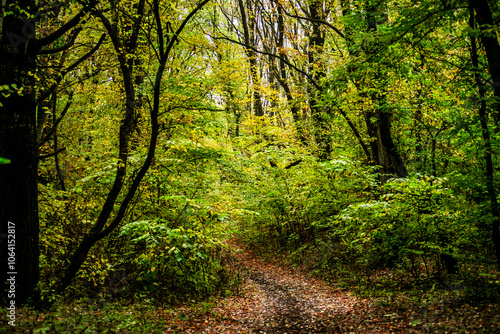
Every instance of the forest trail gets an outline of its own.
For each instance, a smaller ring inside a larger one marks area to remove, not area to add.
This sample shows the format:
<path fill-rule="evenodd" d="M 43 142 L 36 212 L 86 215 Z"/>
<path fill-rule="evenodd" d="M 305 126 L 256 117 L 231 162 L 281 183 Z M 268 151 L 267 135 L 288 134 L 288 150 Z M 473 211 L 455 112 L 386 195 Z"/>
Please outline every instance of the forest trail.
<path fill-rule="evenodd" d="M 401 294 L 397 296 L 382 290 L 379 298 L 362 298 L 353 293 L 356 287 L 342 289 L 333 282 L 327 285 L 324 280 L 311 276 L 308 270 L 294 267 L 260 257 L 232 240 L 231 246 L 233 250 L 226 264 L 233 273 L 241 278 L 242 284 L 234 288 L 233 295 L 226 297 L 215 297 L 209 301 L 193 301 L 186 304 L 153 304 L 147 302 L 125 307 L 121 303 L 111 304 L 106 308 L 89 308 L 80 304 L 69 304 L 56 313 L 52 311 L 42 312 L 32 309 L 25 309 L 19 315 L 22 325 L 8 328 L 8 333 L 33 333 L 33 329 L 45 333 L 100 333 L 104 328 L 106 333 L 128 334 L 143 333 L 251 334 L 334 333 L 350 334 L 377 333 L 500 333 L 500 304 L 486 302 L 471 304 L 457 298 L 450 298 L 450 294 L 428 300 L 422 295 L 410 298 Z M 117 318 L 111 327 L 102 321 L 106 318 Z M 91 327 L 94 321 L 101 325 Z"/>
<path fill-rule="evenodd" d="M 240 332 L 246 330 L 250 333 L 328 333 L 339 332 L 339 325 L 334 320 L 351 311 L 355 303 L 355 299 L 345 299 L 341 292 L 336 291 L 318 279 L 313 279 L 298 270 L 272 263 L 255 256 L 249 251 L 245 250 L 236 254 L 236 263 L 241 266 L 245 280 L 243 288 L 243 294 L 248 300 L 248 304 L 243 306 L 248 312 L 242 312 L 235 307 L 233 314 L 235 321 L 240 324 Z M 231 328 L 227 329 L 231 332 Z"/>
<path fill-rule="evenodd" d="M 500 313 L 497 306 L 489 306 L 481 307 L 466 305 L 455 306 L 447 304 L 428 305 L 395 303 L 391 306 L 383 306 L 372 299 L 358 298 L 351 293 L 328 285 L 320 279 L 311 277 L 308 273 L 297 268 L 293 268 L 266 261 L 247 250 L 235 253 L 233 267 L 239 269 L 244 279 L 240 294 L 219 300 L 210 310 L 202 314 L 190 314 L 186 308 L 185 318 L 177 323 L 168 333 L 330 333 L 493 333 L 500 332 Z"/>
<path fill-rule="evenodd" d="M 345 329 L 339 321 L 355 310 L 355 305 L 360 302 L 353 297 L 349 297 L 344 293 L 326 285 L 323 281 L 310 277 L 298 269 L 284 266 L 264 260 L 245 249 L 240 245 L 236 245 L 242 252 L 236 252 L 233 258 L 232 267 L 240 272 L 244 281 L 238 296 L 229 297 L 219 301 L 215 307 L 208 313 L 201 317 L 193 317 L 172 331 L 186 333 L 340 333 L 352 331 L 356 324 L 351 324 Z"/>
<path fill-rule="evenodd" d="M 238 269 L 244 279 L 239 295 L 218 300 L 207 312 L 194 314 L 188 308 L 176 310 L 184 315 L 165 333 L 290 333 L 463 333 L 500 333 L 500 314 L 498 306 L 483 306 L 436 304 L 425 305 L 409 303 L 394 303 L 390 306 L 379 303 L 372 299 L 357 298 L 353 293 L 330 286 L 320 279 L 311 277 L 303 270 L 266 261 L 238 245 L 242 252 L 235 253 L 233 267 Z"/>

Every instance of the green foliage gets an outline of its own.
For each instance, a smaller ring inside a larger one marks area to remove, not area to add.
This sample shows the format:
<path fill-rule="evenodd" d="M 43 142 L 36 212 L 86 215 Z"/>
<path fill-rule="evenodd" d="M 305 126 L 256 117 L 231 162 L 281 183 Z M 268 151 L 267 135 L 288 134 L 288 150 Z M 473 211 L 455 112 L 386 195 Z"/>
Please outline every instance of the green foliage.
<path fill-rule="evenodd" d="M 155 311 L 156 308 L 149 298 L 133 305 L 106 304 L 100 307 L 93 305 L 87 300 L 82 300 L 69 304 L 65 303 L 57 303 L 50 312 L 42 312 L 38 310 L 28 309 L 22 309 L 16 327 L 19 332 L 24 331 L 41 334 L 46 333 L 124 333 L 135 332 L 139 327 L 142 332 L 156 332 L 159 328 L 166 327 L 165 322 Z"/>
<path fill-rule="evenodd" d="M 328 276 L 341 276 L 357 285 L 379 289 L 383 286 L 390 290 L 395 288 L 399 291 L 402 286 L 426 289 L 436 283 L 445 288 L 444 277 L 452 273 L 459 282 L 473 282 L 472 277 L 482 277 L 493 264 L 489 238 L 489 222 L 486 208 L 480 208 L 467 195 L 473 183 L 464 184 L 464 175 L 453 173 L 446 178 L 418 175 L 404 179 L 392 179 L 380 186 L 375 168 L 367 168 L 346 158 L 322 162 L 302 156 L 303 162 L 296 167 L 284 169 L 297 156 L 289 152 L 270 148 L 254 154 L 252 163 L 259 167 L 261 172 L 257 175 L 247 175 L 242 201 L 249 212 L 238 218 L 244 235 L 251 245 L 275 257 L 278 251 L 289 256 L 291 260 L 301 262 Z M 496 298 L 496 284 L 491 282 L 490 292 L 474 289 L 468 295 Z M 398 274 L 392 277 L 381 275 L 376 286 L 370 280 L 369 273 L 387 270 Z M 270 166 L 269 161 L 273 161 L 276 167 Z M 483 184 L 476 179 L 478 186 Z"/>
<path fill-rule="evenodd" d="M 441 273 L 444 265 L 441 260 L 443 256 L 451 256 L 455 259 L 467 244 L 479 236 L 478 228 L 470 225 L 464 214 L 457 206 L 454 192 L 446 184 L 446 179 L 424 177 L 409 179 L 393 179 L 381 188 L 382 194 L 378 200 L 352 205 L 344 210 L 337 221 L 338 228 L 333 234 L 337 239 L 342 240 L 346 253 L 364 264 L 374 267 L 390 267 L 399 266 L 416 278 Z"/>
<path fill-rule="evenodd" d="M 219 274 L 222 270 L 220 261 L 223 244 L 218 240 L 207 236 L 202 226 L 198 230 L 182 228 L 169 228 L 168 223 L 161 221 L 140 221 L 127 224 L 121 228 L 120 236 L 126 239 L 132 246 L 130 250 L 125 253 L 123 259 L 117 266 L 133 264 L 133 268 L 131 272 L 135 275 L 139 290 L 155 293 L 163 291 L 174 292 L 180 296 L 185 294 L 197 296 L 206 296 L 214 292 L 220 285 L 221 278 Z"/>
<path fill-rule="evenodd" d="M 17 93 L 17 94 L 22 96 L 22 89 L 19 89 L 16 84 L 10 84 L 12 85 L 3 84 L 5 85 L 0 85 L 0 93 L 3 97 L 7 98 L 12 94 Z M 0 102 L 0 107 L 2 107 L 2 105 Z"/>
<path fill-rule="evenodd" d="M 283 250 L 299 251 L 296 256 L 300 256 L 302 246 L 315 244 L 317 240 L 325 240 L 326 231 L 330 230 L 330 221 L 351 203 L 369 195 L 366 191 L 376 184 L 373 175 L 359 164 L 345 158 L 324 162 L 319 162 L 313 158 L 271 148 L 263 150 L 254 155 L 262 171 L 247 182 L 244 198 L 247 210 L 257 213 L 246 218 L 242 217 L 242 221 L 246 228 L 250 229 L 246 234 L 254 244 L 266 244 L 271 248 L 276 246 Z M 303 160 L 297 167 L 285 168 L 290 164 L 299 159 Z M 277 167 L 271 167 L 269 161 L 277 161 Z"/>
<path fill-rule="evenodd" d="M 0 157 L 0 165 L 10 164 L 11 162 L 9 159 L 3 158 Z"/>

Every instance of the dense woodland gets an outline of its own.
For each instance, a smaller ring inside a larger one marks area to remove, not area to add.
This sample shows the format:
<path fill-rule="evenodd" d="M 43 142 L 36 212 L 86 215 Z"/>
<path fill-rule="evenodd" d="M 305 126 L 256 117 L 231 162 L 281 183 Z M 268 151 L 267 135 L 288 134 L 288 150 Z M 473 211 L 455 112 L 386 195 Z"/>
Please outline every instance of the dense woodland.
<path fill-rule="evenodd" d="M 7 268 L 10 251 L 15 251 L 16 281 L 16 307 L 26 304 L 45 311 L 86 299 L 88 304 L 131 303 L 153 300 L 164 305 L 237 295 L 242 274 L 232 265 L 234 238 L 261 256 L 299 266 L 335 284 L 353 287 L 356 294 L 374 297 L 440 295 L 443 291 L 464 303 L 496 302 L 500 297 L 500 209 L 498 201 L 500 174 L 500 2 L 491 0 L 424 0 L 420 1 L 344 0 L 72 0 L 62 1 L 2 0 L 0 18 L 0 268 Z M 15 224 L 15 250 L 6 240 L 13 231 L 10 223 Z M 0 270 L 1 281 L 6 283 L 8 270 Z M 0 299 L 8 306 L 7 292 Z"/>

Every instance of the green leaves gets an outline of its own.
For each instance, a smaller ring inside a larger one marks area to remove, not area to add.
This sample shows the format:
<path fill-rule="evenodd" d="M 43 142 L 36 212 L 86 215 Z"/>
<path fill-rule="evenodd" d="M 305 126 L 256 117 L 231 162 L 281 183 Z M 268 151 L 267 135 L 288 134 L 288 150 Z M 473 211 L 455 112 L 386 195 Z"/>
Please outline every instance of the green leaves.
<path fill-rule="evenodd" d="M 123 262 L 136 264 L 136 272 L 143 290 L 152 292 L 164 286 L 178 293 L 207 293 L 216 283 L 214 272 L 220 268 L 219 260 L 215 255 L 223 247 L 220 241 L 206 235 L 203 231 L 184 227 L 170 228 L 167 222 L 159 220 L 138 221 L 127 224 L 120 229 L 120 236 L 131 243 L 133 250 L 127 254 Z"/>
<path fill-rule="evenodd" d="M 0 165 L 4 165 L 9 164 L 12 162 L 8 159 L 0 157 Z"/>
<path fill-rule="evenodd" d="M 14 84 L 7 85 L 9 84 L 0 85 L 0 93 L 3 97 L 8 98 L 12 93 L 16 93 L 21 96 L 23 91 L 22 88 L 18 88 L 17 84 L 14 83 Z"/>

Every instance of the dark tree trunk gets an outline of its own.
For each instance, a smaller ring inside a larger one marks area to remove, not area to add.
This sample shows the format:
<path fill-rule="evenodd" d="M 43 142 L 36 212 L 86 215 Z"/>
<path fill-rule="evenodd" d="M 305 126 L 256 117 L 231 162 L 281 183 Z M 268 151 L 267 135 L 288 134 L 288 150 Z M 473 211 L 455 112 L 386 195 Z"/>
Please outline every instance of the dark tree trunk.
<path fill-rule="evenodd" d="M 321 22 L 326 20 L 327 15 L 324 11 L 322 1 L 315 1 L 310 3 L 309 8 L 310 19 L 312 19 L 311 24 L 312 31 L 309 37 L 308 63 L 309 73 L 315 82 L 320 83 L 322 78 L 326 76 L 324 64 L 321 63 L 320 56 L 323 52 L 325 41 L 325 33 L 321 28 Z M 309 105 L 312 113 L 312 117 L 314 125 L 314 134 L 316 143 L 318 147 L 318 157 L 321 161 L 329 159 L 332 150 L 328 117 L 328 110 L 321 106 L 321 102 L 320 91 L 309 85 L 309 92 L 310 100 Z"/>
<path fill-rule="evenodd" d="M 120 124 L 119 133 L 118 163 L 114 181 L 101 210 L 98 218 L 87 235 L 85 235 L 79 246 L 72 255 L 69 265 L 65 271 L 61 281 L 56 284 L 57 291 L 62 292 L 67 288 L 85 260 L 90 250 L 94 244 L 108 235 L 111 231 L 107 233 L 101 233 L 108 222 L 114 208 L 119 195 L 122 190 L 127 172 L 128 162 L 128 158 L 132 135 L 137 129 L 137 121 L 138 117 L 136 109 L 135 83 L 134 78 L 134 60 L 127 55 L 132 55 L 136 52 L 138 36 L 137 30 L 130 26 L 126 26 L 127 33 L 127 37 L 121 36 L 116 28 L 110 20 L 100 12 L 95 11 L 96 15 L 100 18 L 108 33 L 113 43 L 117 56 L 122 77 L 122 81 L 125 93 L 124 110 L 124 114 Z M 144 7 L 144 0 L 142 0 L 136 14 L 138 18 L 134 23 L 138 27 L 141 21 Z"/>
<path fill-rule="evenodd" d="M 476 13 L 475 19 L 478 24 L 481 31 L 481 43 L 484 47 L 486 54 L 494 92 L 495 100 L 492 105 L 492 109 L 494 110 L 494 117 L 497 128 L 497 131 L 500 131 L 499 127 L 500 123 L 500 47 L 495 30 L 495 24 L 493 20 L 492 12 L 487 0 L 472 0 L 470 3 Z"/>
<path fill-rule="evenodd" d="M 393 175 L 400 177 L 404 177 L 408 176 L 407 170 L 405 165 L 392 138 L 391 125 L 392 114 L 386 98 L 386 93 L 384 87 L 378 87 L 378 92 L 370 96 L 375 108 L 366 114 L 365 118 L 370 138 L 374 138 L 375 142 L 371 141 L 372 150 L 376 163 L 382 167 L 381 174 L 381 179 L 382 183 Z M 379 20 L 379 8 L 372 4 L 366 7 L 366 20 L 368 32 L 375 33 L 377 32 L 378 23 L 383 21 Z M 375 55 L 379 47 L 377 40 L 370 42 L 363 45 L 364 52 L 369 56 Z M 384 74 L 379 69 L 377 76 L 379 78 L 384 77 Z"/>
<path fill-rule="evenodd" d="M 384 174 L 388 176 L 392 175 L 396 175 L 399 177 L 404 177 L 408 176 L 407 170 L 403 161 L 392 138 L 391 127 L 391 120 L 392 114 L 388 111 L 384 110 L 383 106 L 378 106 L 376 112 L 376 131 L 377 135 L 378 157 L 379 159 L 378 164 L 382 166 Z M 379 99 L 385 100 L 385 97 L 380 97 Z"/>
<path fill-rule="evenodd" d="M 482 131 L 482 135 L 485 148 L 484 157 L 486 164 L 486 168 L 485 172 L 486 176 L 486 185 L 490 202 L 490 207 L 493 218 L 491 225 L 491 236 L 497 260 L 497 265 L 500 270 L 500 208 L 497 198 L 497 194 L 494 183 L 494 173 L 491 138 L 487 122 L 486 107 L 486 88 L 479 71 L 479 62 L 476 42 L 475 38 L 471 35 L 471 58 L 474 69 L 474 77 L 478 88 L 480 105 L 478 112 Z M 474 1 L 470 1 L 470 17 L 469 22 L 470 28 L 474 29 Z"/>
<path fill-rule="evenodd" d="M 263 116 L 264 114 L 262 103 L 262 99 L 259 87 L 259 78 L 257 68 L 257 56 L 255 51 L 251 47 L 253 47 L 254 43 L 253 39 L 255 26 L 253 17 L 248 18 L 243 0 L 238 0 L 239 7 L 241 15 L 241 19 L 243 28 L 244 36 L 244 44 L 249 47 L 245 47 L 245 52 L 249 63 L 252 82 L 253 110 L 254 116 Z M 247 2 L 247 8 L 250 8 L 250 6 Z"/>
<path fill-rule="evenodd" d="M 374 110 L 368 110 L 364 112 L 364 118 L 369 138 L 369 142 L 372 154 L 371 153 L 372 159 L 372 163 L 376 164 L 380 164 L 378 144 L 377 127 L 374 123 L 374 120 L 376 120 Z"/>
<path fill-rule="evenodd" d="M 400 155 L 392 138 L 391 122 L 392 114 L 387 105 L 386 93 L 383 87 L 377 87 L 378 92 L 374 94 L 368 94 L 365 89 L 374 88 L 370 82 L 370 77 L 365 77 L 365 73 L 359 73 L 354 61 L 349 70 L 352 80 L 360 92 L 361 96 L 372 100 L 374 107 L 364 111 L 364 118 L 368 136 L 371 154 L 368 152 L 367 145 L 363 145 L 363 141 L 358 134 L 357 137 L 371 163 L 381 166 L 381 182 L 385 181 L 393 175 L 405 178 L 408 174 L 404 162 Z M 346 39 L 350 57 L 355 57 L 360 55 L 362 49 L 368 60 L 377 53 L 378 45 L 377 41 L 366 42 L 361 45 L 356 45 L 354 37 L 356 29 L 352 26 L 346 25 L 344 34 Z M 387 18 L 379 19 L 380 2 L 371 2 L 365 6 L 367 32 L 376 34 L 377 30 L 378 24 L 386 21 Z M 357 5 L 353 5 L 350 1 L 341 1 L 342 15 L 346 17 L 353 15 L 353 11 L 358 11 Z M 379 70 L 376 77 L 383 78 L 384 74 Z M 372 59 L 373 66 L 378 66 Z"/>
<path fill-rule="evenodd" d="M 34 291 L 39 279 L 39 230 L 37 196 L 37 167 L 38 155 L 35 92 L 35 81 L 32 73 L 36 73 L 36 51 L 31 47 L 34 34 L 34 25 L 23 19 L 20 13 L 4 16 L 0 44 L 0 86 L 15 84 L 22 90 L 22 95 L 13 90 L 8 98 L 0 96 L 0 157 L 11 159 L 11 164 L 0 166 L 0 277 L 3 291 L 6 287 L 5 283 L 8 278 L 15 277 L 15 296 L 2 292 L 2 303 L 15 301 L 16 307 L 34 297 Z M 6 5 L 14 4 L 23 10 L 31 12 L 35 5 L 34 1 L 10 1 Z M 11 263 L 11 253 L 15 253 L 15 263 Z"/>
<path fill-rule="evenodd" d="M 283 9 L 277 2 L 277 0 L 273 0 L 277 5 L 277 37 L 276 44 L 277 52 L 280 57 L 276 67 L 274 57 L 271 58 L 271 62 L 277 73 L 276 78 L 283 89 L 294 121 L 299 139 L 303 145 L 308 145 L 307 140 L 304 134 L 304 128 L 299 107 L 297 106 L 297 102 L 293 96 L 292 91 L 288 82 L 288 74 L 284 60 L 289 60 L 284 50 L 284 42 L 285 30 L 283 14 Z"/>

